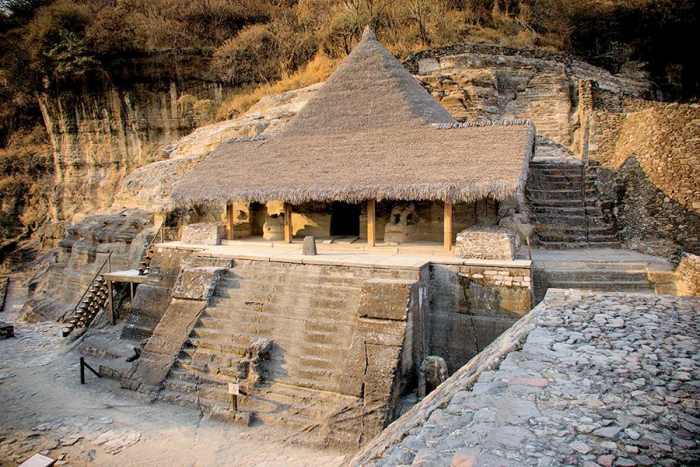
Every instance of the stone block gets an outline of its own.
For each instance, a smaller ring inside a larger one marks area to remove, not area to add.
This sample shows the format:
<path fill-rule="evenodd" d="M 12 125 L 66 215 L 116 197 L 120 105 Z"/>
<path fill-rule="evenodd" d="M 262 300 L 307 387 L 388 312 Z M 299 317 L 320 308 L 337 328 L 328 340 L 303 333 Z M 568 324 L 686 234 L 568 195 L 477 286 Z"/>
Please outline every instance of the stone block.
<path fill-rule="evenodd" d="M 212 245 L 219 245 L 221 240 L 225 238 L 226 234 L 226 226 L 222 223 L 204 222 L 202 223 L 198 223 L 186 225 L 183 232 L 181 242 L 189 244 Z"/>
<path fill-rule="evenodd" d="M 179 277 L 173 292 L 173 298 L 204 301 L 208 302 L 212 295 L 221 277 L 225 272 L 227 268 L 203 267 L 198 268 L 189 268 L 183 269 Z"/>
<path fill-rule="evenodd" d="M 504 260 L 510 261 L 514 259 L 520 244 L 519 238 L 518 234 L 509 229 L 498 227 L 473 226 L 461 232 L 457 236 L 455 247 L 455 255 L 459 257 L 473 259 Z"/>
<path fill-rule="evenodd" d="M 14 337 L 14 330 L 12 325 L 0 322 L 0 340 L 8 339 L 9 338 Z"/>
<path fill-rule="evenodd" d="M 362 293 L 360 301 L 359 314 L 360 318 L 367 318 L 391 320 L 406 320 L 408 311 L 412 288 L 417 287 L 417 283 L 413 281 L 409 281 L 378 279 L 373 279 L 364 282 L 362 286 Z"/>
<path fill-rule="evenodd" d="M 302 255 L 316 255 L 317 253 L 315 239 L 315 237 L 311 236 L 306 236 L 305 238 L 304 236 Z"/>

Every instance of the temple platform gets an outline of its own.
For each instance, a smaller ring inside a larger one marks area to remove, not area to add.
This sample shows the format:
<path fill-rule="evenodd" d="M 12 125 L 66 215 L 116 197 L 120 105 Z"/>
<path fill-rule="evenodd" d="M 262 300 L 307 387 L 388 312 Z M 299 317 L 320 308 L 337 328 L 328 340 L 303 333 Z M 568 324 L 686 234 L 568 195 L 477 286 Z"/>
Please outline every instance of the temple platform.
<path fill-rule="evenodd" d="M 512 261 L 467 259 L 455 257 L 453 251 L 444 250 L 441 243 L 433 242 L 418 242 L 405 245 L 381 245 L 370 248 L 363 239 L 352 243 L 325 243 L 321 240 L 317 241 L 317 255 L 302 255 L 302 240 L 296 240 L 290 244 L 282 242 L 272 242 L 261 240 L 230 240 L 221 245 L 198 245 L 175 242 L 156 244 L 155 248 L 167 248 L 194 251 L 198 251 L 197 256 L 316 265 L 330 265 L 390 269 L 420 269 L 430 263 L 450 265 L 464 265 L 504 267 L 529 268 L 532 262 L 524 258 Z"/>

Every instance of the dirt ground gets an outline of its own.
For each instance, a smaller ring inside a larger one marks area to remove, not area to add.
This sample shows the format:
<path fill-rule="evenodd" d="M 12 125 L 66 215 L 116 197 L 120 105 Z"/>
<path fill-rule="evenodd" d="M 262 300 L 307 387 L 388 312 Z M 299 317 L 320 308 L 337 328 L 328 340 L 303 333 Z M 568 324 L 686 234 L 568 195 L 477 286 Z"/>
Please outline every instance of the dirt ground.
<path fill-rule="evenodd" d="M 81 387 L 79 379 L 79 354 L 60 337 L 61 325 L 54 323 L 18 323 L 18 316 L 26 297 L 26 288 L 22 286 L 20 277 L 13 277 L 9 287 L 5 308 L 0 314 L 0 320 L 14 325 L 16 337 L 0 341 L 0 466 L 16 466 L 37 452 L 59 460 L 56 465 L 141 466 L 146 465 L 193 466 L 337 466 L 345 460 L 343 453 L 316 450 L 294 443 L 300 435 L 275 427 L 264 426 L 242 427 L 212 420 L 197 411 L 158 402 L 152 403 L 137 393 L 119 388 L 118 382 L 86 373 L 87 384 Z"/>

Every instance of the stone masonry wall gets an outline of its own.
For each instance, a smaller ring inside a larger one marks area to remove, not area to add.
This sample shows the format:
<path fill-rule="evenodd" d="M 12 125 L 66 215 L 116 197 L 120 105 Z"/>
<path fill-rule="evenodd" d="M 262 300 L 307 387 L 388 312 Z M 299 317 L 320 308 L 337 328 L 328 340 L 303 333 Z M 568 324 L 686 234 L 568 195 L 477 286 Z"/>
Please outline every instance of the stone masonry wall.
<path fill-rule="evenodd" d="M 501 267 L 477 265 L 461 266 L 434 264 L 431 267 L 431 305 L 429 314 L 426 319 L 428 349 L 427 354 L 441 356 L 447 361 L 449 372 L 453 373 L 480 352 L 531 309 L 531 277 L 529 268 Z"/>
<path fill-rule="evenodd" d="M 631 247 L 645 252 L 669 255 L 676 253 L 679 248 L 696 253 L 700 252 L 700 105 L 652 102 L 627 98 L 594 88 L 594 108 L 590 115 L 590 142 L 588 155 L 591 159 L 617 171 L 618 180 L 624 187 L 618 211 L 622 237 Z"/>
<path fill-rule="evenodd" d="M 697 255 L 687 254 L 683 258 L 679 266 L 676 271 L 679 279 L 679 295 L 700 296 L 700 259 Z"/>

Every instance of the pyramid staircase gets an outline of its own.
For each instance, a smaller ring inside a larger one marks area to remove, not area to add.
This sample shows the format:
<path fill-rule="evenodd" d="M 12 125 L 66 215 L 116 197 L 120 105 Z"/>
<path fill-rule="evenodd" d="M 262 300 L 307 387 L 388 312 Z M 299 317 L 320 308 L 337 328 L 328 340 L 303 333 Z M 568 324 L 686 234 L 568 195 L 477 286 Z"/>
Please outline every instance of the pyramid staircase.
<path fill-rule="evenodd" d="M 66 337 L 72 333 L 76 328 L 84 328 L 89 326 L 99 312 L 106 307 L 109 301 L 109 294 L 108 285 L 102 274 L 105 267 L 110 270 L 111 251 L 107 258 L 100 268 L 90 284 L 79 301 L 78 305 L 72 310 L 72 315 L 68 320 L 68 324 L 62 331 L 62 336 Z"/>
<path fill-rule="evenodd" d="M 596 168 L 577 163 L 546 161 L 532 161 L 530 165 L 530 169 L 526 192 L 534 226 L 533 243 L 541 247 L 558 249 L 587 247 L 600 248 L 619 248 L 620 244 L 617 234 L 617 226 L 613 216 L 604 212 L 595 186 L 596 178 Z"/>
<path fill-rule="evenodd" d="M 359 406 L 359 398 L 341 394 L 341 378 L 348 363 L 348 354 L 357 320 L 357 312 L 363 282 L 373 273 L 369 268 L 343 268 L 256 261 L 237 261 L 219 283 L 214 298 L 197 322 L 168 376 L 158 398 L 172 403 L 201 409 L 214 415 L 231 414 L 232 399 L 228 391 L 228 383 L 238 383 L 237 367 L 252 342 L 260 337 L 272 340 L 274 344 L 270 359 L 265 363 L 262 381 L 238 400 L 238 411 L 252 413 L 255 419 L 318 434 L 317 441 L 326 446 L 355 446 L 362 424 L 350 414 L 351 408 Z"/>

